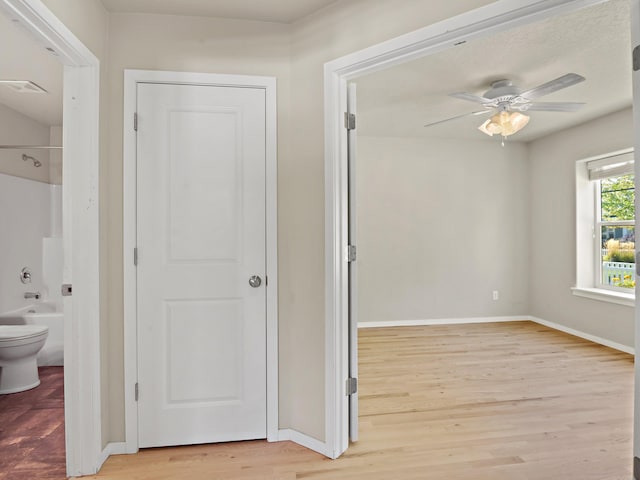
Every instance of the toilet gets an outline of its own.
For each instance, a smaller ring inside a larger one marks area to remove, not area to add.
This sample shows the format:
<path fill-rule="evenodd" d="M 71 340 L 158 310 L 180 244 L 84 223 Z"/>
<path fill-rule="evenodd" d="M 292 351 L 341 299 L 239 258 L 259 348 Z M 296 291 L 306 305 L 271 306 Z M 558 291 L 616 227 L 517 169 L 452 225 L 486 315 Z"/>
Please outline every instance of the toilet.
<path fill-rule="evenodd" d="M 16 393 L 37 387 L 41 383 L 38 374 L 36 356 L 45 343 L 48 335 L 48 327 L 43 325 L 0 325 L 0 394 Z"/>

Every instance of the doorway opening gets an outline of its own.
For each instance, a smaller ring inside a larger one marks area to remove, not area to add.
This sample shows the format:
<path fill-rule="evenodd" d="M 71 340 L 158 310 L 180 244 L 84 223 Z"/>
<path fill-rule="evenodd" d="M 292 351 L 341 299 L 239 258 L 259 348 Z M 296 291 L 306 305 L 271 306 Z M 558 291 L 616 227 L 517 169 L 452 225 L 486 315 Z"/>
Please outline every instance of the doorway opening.
<path fill-rule="evenodd" d="M 75 476 L 95 473 L 100 466 L 102 456 L 100 370 L 99 236 L 98 195 L 98 93 L 99 61 L 45 6 L 26 0 L 5 0 L 1 5 L 2 12 L 29 41 L 53 57 L 61 66 L 64 127 L 56 131 L 55 145 L 63 147 L 63 163 L 62 182 L 65 187 L 60 197 L 62 206 L 55 211 L 65 210 L 60 233 L 58 218 L 50 230 L 55 240 L 56 234 L 62 233 L 63 266 L 60 278 L 51 282 L 64 282 L 68 295 L 61 301 L 64 314 L 63 340 L 64 384 L 64 445 L 67 476 Z M 25 164 L 41 170 L 45 160 L 28 150 L 24 155 Z M 52 291 L 61 292 L 63 284 L 46 286 Z M 30 292 L 35 303 L 41 299 L 37 292 Z M 38 316 L 38 311 L 25 313 Z M 54 256 L 60 264 L 60 254 Z M 41 208 L 50 208 L 46 202 Z"/>
<path fill-rule="evenodd" d="M 346 103 L 348 82 L 366 82 L 365 74 L 384 76 L 391 65 L 398 65 L 428 54 L 435 56 L 447 49 L 456 57 L 455 47 L 464 48 L 475 39 L 518 26 L 566 13 L 585 6 L 585 2 L 558 2 L 548 9 L 535 9 L 517 13 L 507 6 L 499 12 L 490 8 L 483 8 L 403 37 L 378 45 L 327 64 L 325 68 L 325 83 L 327 100 L 325 114 L 326 139 L 327 259 L 327 441 L 329 447 L 333 446 L 334 456 L 338 456 L 348 446 L 348 402 L 344 400 L 344 385 L 349 372 L 348 325 L 349 294 L 347 278 L 347 246 L 351 244 L 346 226 L 348 205 L 347 140 L 341 122 Z M 411 128 L 408 117 L 393 117 L 396 112 L 380 111 L 370 112 L 372 121 L 378 116 L 386 115 L 403 131 L 389 136 L 404 137 Z M 385 165 L 390 169 L 400 169 L 404 150 L 396 141 L 394 165 Z M 462 311 L 457 317 L 496 317 L 496 313 L 484 313 L 472 315 Z M 496 289 L 500 299 L 500 289 L 487 285 L 489 304 L 494 301 Z M 367 251 L 358 243 L 358 260 L 363 259 Z M 359 125 L 371 125 L 361 112 Z M 405 313 L 400 320 L 420 319 Z M 464 288 L 451 285 L 451 295 Z M 421 129 L 430 120 L 425 118 L 416 128 Z M 445 88 L 439 93 L 444 97 L 455 90 L 450 91 Z M 442 172 L 445 168 L 443 160 L 435 169 Z M 437 313 L 432 318 L 447 318 L 441 313 Z M 405 213 L 395 210 L 395 219 Z M 375 281 L 376 275 L 366 275 L 370 281 Z M 468 131 L 476 133 L 477 124 Z M 359 286 L 363 278 L 359 274 Z M 404 91 L 405 84 L 399 89 Z"/>

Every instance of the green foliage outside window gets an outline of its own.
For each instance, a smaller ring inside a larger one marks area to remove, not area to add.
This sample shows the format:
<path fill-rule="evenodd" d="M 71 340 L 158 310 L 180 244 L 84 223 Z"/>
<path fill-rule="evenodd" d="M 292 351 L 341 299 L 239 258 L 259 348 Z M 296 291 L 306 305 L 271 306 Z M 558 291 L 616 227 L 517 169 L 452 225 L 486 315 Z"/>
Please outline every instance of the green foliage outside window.
<path fill-rule="evenodd" d="M 611 221 L 630 220 L 634 220 L 635 216 L 635 198 L 634 177 L 633 173 L 616 177 L 612 177 L 601 180 L 601 220 L 607 222 Z"/>

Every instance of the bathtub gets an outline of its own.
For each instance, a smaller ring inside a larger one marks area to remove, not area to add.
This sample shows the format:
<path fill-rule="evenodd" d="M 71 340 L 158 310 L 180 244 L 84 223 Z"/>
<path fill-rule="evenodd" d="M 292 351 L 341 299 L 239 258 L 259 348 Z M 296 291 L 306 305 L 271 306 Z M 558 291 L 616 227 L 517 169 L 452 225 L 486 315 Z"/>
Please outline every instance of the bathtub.
<path fill-rule="evenodd" d="M 63 312 L 57 311 L 56 304 L 49 302 L 38 302 L 22 308 L 5 313 L 0 314 L 0 325 L 21 325 L 26 324 L 45 325 L 49 327 L 49 332 L 45 345 L 39 353 L 37 358 L 39 366 L 63 366 L 64 328 L 64 316 Z"/>

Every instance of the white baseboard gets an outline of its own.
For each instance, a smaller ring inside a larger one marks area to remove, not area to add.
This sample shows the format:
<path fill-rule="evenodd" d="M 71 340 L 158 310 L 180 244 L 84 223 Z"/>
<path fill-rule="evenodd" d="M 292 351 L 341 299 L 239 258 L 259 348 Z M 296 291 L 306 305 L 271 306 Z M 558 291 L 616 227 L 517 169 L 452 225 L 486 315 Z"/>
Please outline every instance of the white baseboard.
<path fill-rule="evenodd" d="M 97 472 L 101 469 L 104 463 L 108 458 L 109 456 L 114 455 L 122 454 L 126 453 L 126 442 L 111 442 L 106 445 L 101 454 L 98 460 Z"/>
<path fill-rule="evenodd" d="M 506 322 L 530 320 L 530 315 L 515 315 L 513 316 L 479 317 L 457 318 L 435 319 L 400 320 L 392 321 L 362 322 L 358 323 L 358 328 L 398 327 L 401 326 L 418 326 L 441 325 L 467 324 L 478 323 L 485 323 Z"/>
<path fill-rule="evenodd" d="M 291 441 L 323 455 L 327 456 L 327 448 L 326 443 L 292 429 L 280 429 L 278 432 L 278 441 Z"/>
<path fill-rule="evenodd" d="M 277 441 L 291 441 L 316 452 L 326 456 L 326 444 L 314 438 L 301 433 L 292 429 L 282 429 L 278 431 L 278 436 Z M 110 455 L 117 455 L 130 453 L 125 442 L 111 442 L 106 445 L 101 454 L 98 460 L 98 465 L 96 471 L 99 471 Z"/>
<path fill-rule="evenodd" d="M 446 325 L 506 322 L 523 321 L 530 321 L 572 335 L 630 354 L 635 354 L 635 349 L 631 347 L 600 337 L 593 335 L 553 322 L 545 320 L 529 315 L 516 315 L 512 316 L 480 317 L 440 319 L 408 320 L 389 321 L 369 322 L 362 322 L 358 324 L 358 328 L 369 328 L 390 327 L 413 326 Z"/>
<path fill-rule="evenodd" d="M 529 315 L 528 319 L 541 325 L 591 341 L 626 353 L 634 355 L 636 350 L 632 347 L 631 347 L 597 336 L 590 334 L 553 322 L 552 322 L 535 317 Z"/>

